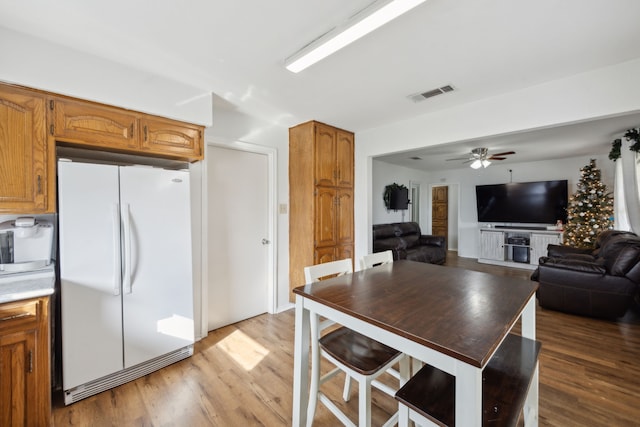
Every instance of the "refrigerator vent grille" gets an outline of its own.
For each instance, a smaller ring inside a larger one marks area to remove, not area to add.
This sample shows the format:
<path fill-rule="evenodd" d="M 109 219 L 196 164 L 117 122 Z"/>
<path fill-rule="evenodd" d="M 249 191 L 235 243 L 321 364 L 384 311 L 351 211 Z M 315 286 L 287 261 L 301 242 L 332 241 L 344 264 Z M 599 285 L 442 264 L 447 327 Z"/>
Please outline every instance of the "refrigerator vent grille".
<path fill-rule="evenodd" d="M 132 367 L 101 378 L 79 386 L 69 390 L 65 390 L 65 404 L 67 405 L 126 383 L 139 378 L 181 360 L 185 359 L 193 354 L 193 345 L 191 345 Z"/>

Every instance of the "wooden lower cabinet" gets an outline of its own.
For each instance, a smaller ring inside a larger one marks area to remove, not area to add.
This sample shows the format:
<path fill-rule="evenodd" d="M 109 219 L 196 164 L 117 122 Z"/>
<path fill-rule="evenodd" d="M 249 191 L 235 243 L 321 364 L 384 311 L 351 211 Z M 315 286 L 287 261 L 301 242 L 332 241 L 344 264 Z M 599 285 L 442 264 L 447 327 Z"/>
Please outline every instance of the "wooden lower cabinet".
<path fill-rule="evenodd" d="M 351 258 L 353 262 L 353 245 L 341 245 L 333 247 L 315 248 L 314 264 L 319 264 L 342 259 Z"/>
<path fill-rule="evenodd" d="M 0 304 L 0 426 L 51 426 L 50 346 L 48 309 L 49 298 L 45 297 Z"/>

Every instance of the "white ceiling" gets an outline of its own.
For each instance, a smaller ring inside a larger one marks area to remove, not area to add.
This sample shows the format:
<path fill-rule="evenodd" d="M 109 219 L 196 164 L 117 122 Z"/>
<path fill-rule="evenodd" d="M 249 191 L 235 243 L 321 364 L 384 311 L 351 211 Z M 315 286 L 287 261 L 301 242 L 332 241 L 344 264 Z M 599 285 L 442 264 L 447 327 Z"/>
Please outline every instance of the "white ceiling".
<path fill-rule="evenodd" d="M 196 87 L 221 98 L 219 105 L 226 105 L 287 127 L 312 118 L 357 132 L 607 66 L 640 58 L 640 0 L 430 0 L 403 16 L 297 75 L 289 72 L 283 66 L 284 59 L 315 38 L 349 18 L 373 0 L 181 0 L 114 0 L 99 2 L 83 0 L 0 0 L 0 26 L 21 32 Z M 448 165 L 444 158 L 458 157 L 475 147 L 489 147 L 492 152 L 513 150 L 518 153 L 504 162 L 542 159 L 546 155 L 565 157 L 583 151 L 608 151 L 611 137 L 630 127 L 640 125 L 640 115 L 542 131 L 452 144 L 416 154 L 438 160 L 438 164 Z M 456 91 L 415 104 L 407 96 L 451 83 Z M 390 159 L 404 164 L 409 152 Z"/>

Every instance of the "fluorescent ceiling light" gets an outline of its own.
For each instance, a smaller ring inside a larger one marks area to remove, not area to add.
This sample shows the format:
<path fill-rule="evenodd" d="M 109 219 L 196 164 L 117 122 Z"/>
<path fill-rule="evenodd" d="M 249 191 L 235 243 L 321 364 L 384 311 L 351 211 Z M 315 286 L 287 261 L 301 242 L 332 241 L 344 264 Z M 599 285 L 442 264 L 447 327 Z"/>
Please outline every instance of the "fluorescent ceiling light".
<path fill-rule="evenodd" d="M 406 12 L 426 1 L 427 0 L 383 0 L 374 3 L 363 11 L 357 14 L 344 25 L 333 30 L 318 38 L 290 57 L 285 60 L 285 65 L 288 70 L 297 73 L 303 70 L 378 28 Z"/>

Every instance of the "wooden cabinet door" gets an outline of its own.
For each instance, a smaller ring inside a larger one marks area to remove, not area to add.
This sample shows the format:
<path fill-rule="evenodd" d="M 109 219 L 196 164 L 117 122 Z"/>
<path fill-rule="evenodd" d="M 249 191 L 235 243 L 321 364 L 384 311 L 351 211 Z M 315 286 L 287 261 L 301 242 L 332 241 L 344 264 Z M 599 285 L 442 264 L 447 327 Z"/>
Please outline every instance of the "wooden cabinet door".
<path fill-rule="evenodd" d="M 315 184 L 323 186 L 335 186 L 337 176 L 336 161 L 336 132 L 334 128 L 319 123 L 316 124 L 315 137 Z"/>
<path fill-rule="evenodd" d="M 157 154 L 169 155 L 173 157 L 188 160 L 203 159 L 201 129 L 196 126 L 174 121 L 167 119 L 144 117 L 141 120 L 141 144 L 142 150 Z"/>
<path fill-rule="evenodd" d="M 535 233 L 531 233 L 530 238 L 530 264 L 538 265 L 540 257 L 547 256 L 547 245 L 552 244 L 559 245 L 561 242 L 560 233 L 555 234 Z"/>
<path fill-rule="evenodd" d="M 504 238 L 504 233 L 495 231 L 483 231 L 480 232 L 480 249 L 479 258 L 502 261 L 505 261 Z"/>
<path fill-rule="evenodd" d="M 49 180 L 55 179 L 53 159 L 49 159 L 46 133 L 45 98 L 33 92 L 11 87 L 0 86 L 0 213 L 30 213 L 54 211 L 54 203 L 48 199 Z"/>
<path fill-rule="evenodd" d="M 41 426 L 50 425 L 51 405 L 49 333 L 48 297 L 32 299 L 0 304 L 0 426 Z"/>
<path fill-rule="evenodd" d="M 56 98 L 49 101 L 53 116 L 52 125 L 53 135 L 59 140 L 76 143 L 80 145 L 96 146 L 113 149 L 130 150 L 138 149 L 138 116 L 120 109 L 84 102 L 80 102 L 62 98 Z"/>
<path fill-rule="evenodd" d="M 338 186 L 351 188 L 353 187 L 354 169 L 354 138 L 352 133 L 338 130 L 336 136 L 336 158 L 337 178 L 336 182 Z"/>
<path fill-rule="evenodd" d="M 336 247 L 336 260 L 346 259 L 348 258 L 352 259 L 352 264 L 354 260 L 354 258 L 353 260 L 354 254 L 353 245 L 342 245 Z"/>
<path fill-rule="evenodd" d="M 448 238 L 448 187 L 444 186 L 437 187 L 432 187 L 432 235 L 444 236 L 446 241 Z"/>
<path fill-rule="evenodd" d="M 323 247 L 321 248 L 316 248 L 314 252 L 314 265 L 329 262 L 336 260 L 335 255 L 335 247 Z"/>
<path fill-rule="evenodd" d="M 34 417 L 35 411 L 33 407 L 35 403 L 37 383 L 33 365 L 36 352 L 36 330 L 30 330 L 0 336 L 0 426 L 29 426 L 44 425 Z"/>
<path fill-rule="evenodd" d="M 348 244 L 352 244 L 354 240 L 354 232 L 353 217 L 354 213 L 353 192 L 352 190 L 346 190 L 340 189 L 337 191 L 336 214 L 336 230 L 337 244 L 341 245 Z"/>
<path fill-rule="evenodd" d="M 321 187 L 317 187 L 315 198 L 315 247 L 322 247 L 335 246 L 337 242 L 336 231 L 336 190 L 333 188 Z"/>

